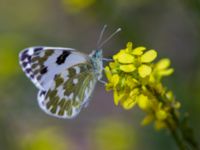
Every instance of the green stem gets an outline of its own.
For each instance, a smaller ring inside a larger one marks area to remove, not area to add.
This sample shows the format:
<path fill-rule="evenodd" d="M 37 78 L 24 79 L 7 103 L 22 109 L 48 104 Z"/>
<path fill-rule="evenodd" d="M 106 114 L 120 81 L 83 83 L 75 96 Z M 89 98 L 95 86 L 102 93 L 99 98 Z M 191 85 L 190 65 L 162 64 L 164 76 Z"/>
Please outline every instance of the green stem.
<path fill-rule="evenodd" d="M 176 110 L 172 107 L 170 112 L 171 116 L 170 118 L 165 121 L 169 130 L 170 131 L 172 136 L 180 150 L 186 150 L 190 149 L 195 150 L 199 150 L 199 149 L 198 145 L 194 137 L 192 129 L 182 121 L 182 123 L 176 113 Z M 165 105 L 169 105 L 167 97 L 164 96 L 160 94 L 157 90 L 150 86 L 147 86 L 147 88 L 157 99 L 157 100 L 161 102 Z"/>
<path fill-rule="evenodd" d="M 167 126 L 170 131 L 171 134 L 176 143 L 180 150 L 187 150 L 186 145 L 185 146 L 184 142 L 180 136 L 176 129 L 175 130 L 167 120 L 166 122 Z"/>
<path fill-rule="evenodd" d="M 199 148 L 198 143 L 197 143 L 195 138 L 194 137 L 193 131 L 191 127 L 187 126 L 189 125 L 185 123 L 188 123 L 183 121 L 181 123 L 175 112 L 175 111 L 174 109 L 172 113 L 171 113 L 173 116 L 174 120 L 175 120 L 181 135 L 187 145 L 193 150 L 199 150 Z"/>

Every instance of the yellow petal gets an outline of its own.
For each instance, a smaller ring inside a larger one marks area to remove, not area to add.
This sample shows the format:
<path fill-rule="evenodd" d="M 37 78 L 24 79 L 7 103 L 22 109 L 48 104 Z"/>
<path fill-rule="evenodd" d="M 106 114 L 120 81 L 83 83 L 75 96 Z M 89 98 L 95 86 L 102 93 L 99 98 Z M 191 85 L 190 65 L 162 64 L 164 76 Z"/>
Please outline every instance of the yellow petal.
<path fill-rule="evenodd" d="M 156 91 L 160 93 L 160 94 L 164 94 L 166 90 L 162 83 L 160 82 L 155 85 Z M 160 106 L 162 106 L 162 103 L 159 103 Z"/>
<path fill-rule="evenodd" d="M 174 99 L 174 95 L 172 91 L 168 91 L 166 94 L 167 100 L 171 102 L 174 101 L 175 97 Z"/>
<path fill-rule="evenodd" d="M 167 76 L 171 75 L 174 71 L 173 67 L 172 69 L 171 67 L 170 69 L 158 71 L 158 74 L 161 76 Z"/>
<path fill-rule="evenodd" d="M 142 94 L 137 97 L 138 106 L 143 110 L 148 110 L 150 107 L 150 101 L 147 96 L 146 96 Z"/>
<path fill-rule="evenodd" d="M 120 63 L 133 63 L 134 61 L 134 57 L 131 55 L 126 53 L 122 53 L 120 54 L 119 54 L 117 58 Z"/>
<path fill-rule="evenodd" d="M 142 47 L 136 47 L 132 52 L 133 55 L 142 55 L 144 50 L 146 50 L 146 48 L 141 46 Z"/>
<path fill-rule="evenodd" d="M 115 69 L 117 66 L 118 65 L 114 62 L 110 62 L 109 65 L 111 69 Z"/>
<path fill-rule="evenodd" d="M 181 103 L 179 102 L 175 102 L 174 107 L 175 109 L 179 109 L 181 107 Z"/>
<path fill-rule="evenodd" d="M 104 69 L 105 74 L 109 82 L 111 80 L 112 74 L 109 67 L 107 65 Z"/>
<path fill-rule="evenodd" d="M 136 100 L 129 97 L 128 98 L 128 99 L 122 102 L 122 105 L 124 109 L 128 110 L 132 108 L 136 103 Z"/>
<path fill-rule="evenodd" d="M 152 115 L 148 115 L 142 120 L 141 125 L 147 125 L 151 123 L 154 119 L 154 116 Z"/>
<path fill-rule="evenodd" d="M 106 91 L 109 91 L 113 89 L 113 84 L 111 83 L 106 83 L 105 85 Z"/>
<path fill-rule="evenodd" d="M 150 75 L 150 74 L 152 71 L 151 67 L 150 67 L 146 65 L 142 65 L 138 68 L 138 72 L 141 77 L 144 78 L 149 75 Z"/>
<path fill-rule="evenodd" d="M 138 88 L 134 88 L 130 93 L 129 95 L 131 96 L 129 97 L 133 97 L 138 95 L 139 93 L 139 89 Z"/>
<path fill-rule="evenodd" d="M 166 119 L 167 117 L 167 112 L 163 110 L 159 110 L 156 112 L 156 116 L 158 120 L 162 120 L 161 121 Z"/>
<path fill-rule="evenodd" d="M 72 13 L 77 14 L 86 9 L 87 8 L 88 8 L 94 4 L 95 2 L 95 0 L 84 0 L 86 1 L 78 0 L 62 0 L 63 3 L 65 7 L 64 7 L 68 12 Z"/>
<path fill-rule="evenodd" d="M 133 42 L 132 44 L 132 42 L 128 42 L 126 46 L 126 52 L 128 52 L 128 53 L 132 51 Z"/>
<path fill-rule="evenodd" d="M 126 49 L 121 49 L 123 50 L 120 50 L 117 54 L 113 55 L 113 60 L 117 60 L 119 56 L 120 55 L 124 53 L 126 53 L 125 50 Z"/>
<path fill-rule="evenodd" d="M 114 104 L 117 105 L 118 105 L 120 101 L 124 95 L 121 91 L 121 93 L 117 92 L 117 90 L 114 90 Z"/>
<path fill-rule="evenodd" d="M 156 78 L 155 77 L 153 74 L 151 74 L 149 80 L 152 84 L 153 83 L 156 82 Z"/>
<path fill-rule="evenodd" d="M 154 50 L 150 50 L 148 51 L 141 56 L 141 62 L 148 63 L 153 61 L 157 56 L 157 52 Z"/>
<path fill-rule="evenodd" d="M 119 75 L 118 74 L 114 74 L 111 78 L 111 83 L 112 83 L 115 88 L 117 84 L 118 84 L 119 80 Z"/>
<path fill-rule="evenodd" d="M 133 72 L 136 68 L 134 65 L 130 64 L 128 65 L 120 65 L 120 70 L 124 71 L 125 72 Z"/>
<path fill-rule="evenodd" d="M 168 68 L 170 65 L 170 60 L 166 58 L 162 59 L 161 60 L 157 62 L 156 67 L 156 69 L 161 70 Z"/>
<path fill-rule="evenodd" d="M 138 81 L 132 77 L 130 76 L 129 75 L 126 79 L 126 84 L 129 88 L 130 86 L 130 89 L 134 88 L 134 87 L 138 86 Z"/>

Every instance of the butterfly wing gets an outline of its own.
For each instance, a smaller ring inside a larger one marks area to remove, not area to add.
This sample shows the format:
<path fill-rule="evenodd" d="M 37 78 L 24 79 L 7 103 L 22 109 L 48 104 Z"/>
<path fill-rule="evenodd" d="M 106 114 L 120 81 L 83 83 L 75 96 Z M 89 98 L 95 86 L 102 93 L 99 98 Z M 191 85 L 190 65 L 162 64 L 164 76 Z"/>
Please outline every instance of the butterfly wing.
<path fill-rule="evenodd" d="M 85 55 L 81 53 L 81 54 L 73 49 L 69 48 L 51 47 L 31 47 L 24 50 L 19 54 L 20 64 L 22 68 L 25 73 L 36 86 L 38 88 L 42 90 L 46 90 L 50 86 L 53 79 L 55 75 L 56 74 L 60 73 L 67 68 L 68 68 L 78 63 L 84 63 L 88 61 L 88 59 Z"/>
<path fill-rule="evenodd" d="M 21 52 L 19 56 L 20 60 L 20 64 L 23 70 L 26 74 L 36 86 L 39 90 L 38 95 L 38 102 L 43 111 L 50 115 L 61 118 L 71 118 L 77 115 L 80 111 L 83 106 L 87 103 L 97 81 L 90 59 L 88 56 L 70 48 L 50 47 L 33 47 L 25 49 Z"/>
<path fill-rule="evenodd" d="M 73 66 L 65 70 L 61 73 L 55 75 L 53 82 L 47 91 L 39 91 L 38 96 L 38 101 L 40 106 L 47 114 L 60 118 L 72 118 L 74 117 L 80 112 L 81 108 L 87 104 L 93 90 L 95 86 L 97 80 L 94 73 L 93 69 L 90 63 L 81 63 Z"/>

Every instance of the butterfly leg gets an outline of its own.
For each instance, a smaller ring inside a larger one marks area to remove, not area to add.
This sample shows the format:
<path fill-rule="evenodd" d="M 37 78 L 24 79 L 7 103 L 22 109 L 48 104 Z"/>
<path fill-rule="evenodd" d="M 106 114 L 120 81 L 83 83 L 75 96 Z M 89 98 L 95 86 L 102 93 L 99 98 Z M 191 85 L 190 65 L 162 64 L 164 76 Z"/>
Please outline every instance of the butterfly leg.
<path fill-rule="evenodd" d="M 102 58 L 102 60 L 108 62 L 113 61 L 113 59 L 109 58 Z"/>
<path fill-rule="evenodd" d="M 99 79 L 101 80 L 98 80 L 99 82 L 105 85 L 107 82 L 103 80 Z"/>

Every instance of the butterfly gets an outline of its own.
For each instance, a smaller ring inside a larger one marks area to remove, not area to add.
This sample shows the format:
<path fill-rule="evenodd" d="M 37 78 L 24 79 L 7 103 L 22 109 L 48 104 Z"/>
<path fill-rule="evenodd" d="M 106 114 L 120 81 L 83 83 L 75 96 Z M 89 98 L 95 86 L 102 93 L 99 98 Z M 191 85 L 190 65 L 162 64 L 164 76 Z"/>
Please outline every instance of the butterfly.
<path fill-rule="evenodd" d="M 38 89 L 38 93 L 37 97 L 38 103 L 41 109 L 48 114 L 55 117 L 59 118 L 68 119 L 73 118 L 78 115 L 82 108 L 87 106 L 91 96 L 94 90 L 97 81 L 101 81 L 103 68 L 103 59 L 102 49 L 98 48 L 88 55 L 72 48 L 55 47 L 37 46 L 33 47 L 27 48 L 21 51 L 19 55 L 20 66 L 26 75 L 33 83 Z M 102 45 L 106 42 L 115 34 L 121 30 L 120 28 L 117 30 L 103 42 L 100 44 Z M 100 41 L 102 37 L 106 27 L 105 25 L 101 32 L 99 40 Z"/>

